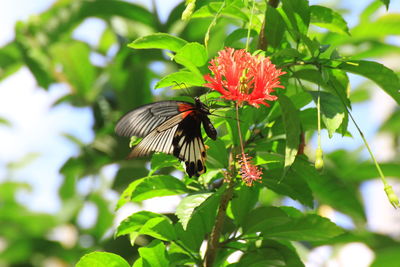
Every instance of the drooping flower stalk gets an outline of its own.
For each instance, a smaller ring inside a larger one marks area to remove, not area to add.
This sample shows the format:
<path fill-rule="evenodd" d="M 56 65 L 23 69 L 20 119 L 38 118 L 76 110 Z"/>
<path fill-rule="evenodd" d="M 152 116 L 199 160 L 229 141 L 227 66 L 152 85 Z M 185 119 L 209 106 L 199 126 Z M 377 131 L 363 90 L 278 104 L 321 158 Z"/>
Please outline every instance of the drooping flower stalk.
<path fill-rule="evenodd" d="M 242 154 L 238 155 L 240 167 L 240 171 L 239 172 L 242 178 L 242 179 L 247 186 L 252 186 L 254 181 L 261 181 L 262 177 L 262 171 L 250 161 L 253 158 L 244 153 L 244 147 L 243 140 L 241 135 L 241 131 L 239 115 L 239 105 L 240 104 L 236 103 L 236 118 L 238 130 L 239 139 L 240 143 L 241 153 Z"/>

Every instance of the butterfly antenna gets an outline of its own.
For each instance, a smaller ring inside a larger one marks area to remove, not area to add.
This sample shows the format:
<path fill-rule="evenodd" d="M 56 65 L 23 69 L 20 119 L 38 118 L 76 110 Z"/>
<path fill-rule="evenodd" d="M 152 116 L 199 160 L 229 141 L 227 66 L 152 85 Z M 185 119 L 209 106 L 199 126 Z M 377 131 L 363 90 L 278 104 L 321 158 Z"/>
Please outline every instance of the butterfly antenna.
<path fill-rule="evenodd" d="M 187 96 L 191 96 L 189 92 L 189 90 L 184 82 L 180 83 L 179 83 L 175 81 L 174 82 L 178 88 L 179 87 L 181 89 L 185 89 L 185 92 Z"/>
<path fill-rule="evenodd" d="M 237 120 L 237 118 L 228 116 L 223 116 L 211 113 L 211 114 L 208 115 L 213 116 L 214 116 L 227 119 Z M 238 121 L 242 122 L 244 121 L 240 120 Z"/>

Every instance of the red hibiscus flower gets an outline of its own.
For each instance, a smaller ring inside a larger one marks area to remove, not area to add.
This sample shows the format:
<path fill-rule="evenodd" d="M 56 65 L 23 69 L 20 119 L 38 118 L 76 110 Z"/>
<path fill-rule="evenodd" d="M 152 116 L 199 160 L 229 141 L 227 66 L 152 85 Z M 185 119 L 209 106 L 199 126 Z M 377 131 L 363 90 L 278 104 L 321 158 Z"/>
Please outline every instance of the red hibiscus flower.
<path fill-rule="evenodd" d="M 276 69 L 275 65 L 271 63 L 270 59 L 260 55 L 253 56 L 244 49 L 238 50 L 226 47 L 225 50 L 220 51 L 217 58 L 211 60 L 209 68 L 212 72 L 213 76 L 209 74 L 205 75 L 205 80 L 209 82 L 204 85 L 221 93 L 223 98 L 230 100 L 237 101 L 240 106 L 245 102 L 256 107 L 260 104 L 270 106 L 264 100 L 274 101 L 278 97 L 271 94 L 275 88 L 284 88 L 279 81 L 279 76 L 285 74 L 280 69 Z"/>

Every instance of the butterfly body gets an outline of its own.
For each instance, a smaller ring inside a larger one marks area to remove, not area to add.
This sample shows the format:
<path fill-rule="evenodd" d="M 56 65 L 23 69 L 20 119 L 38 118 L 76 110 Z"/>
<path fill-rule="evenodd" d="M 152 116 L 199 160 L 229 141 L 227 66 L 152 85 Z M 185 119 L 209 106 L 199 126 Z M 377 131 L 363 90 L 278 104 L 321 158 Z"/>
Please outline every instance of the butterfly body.
<path fill-rule="evenodd" d="M 118 135 L 130 137 L 134 136 L 143 137 L 142 141 L 131 151 L 129 158 L 133 158 L 148 155 L 152 152 L 162 152 L 173 155 L 181 161 L 185 162 L 186 171 L 190 177 L 200 175 L 206 171 L 205 163 L 206 153 L 204 144 L 201 133 L 201 124 L 203 124 L 206 134 L 215 141 L 217 133 L 208 117 L 210 113 L 208 107 L 197 98 L 194 104 L 182 101 L 161 101 L 145 105 L 129 112 L 120 119 L 117 124 L 115 130 Z"/>

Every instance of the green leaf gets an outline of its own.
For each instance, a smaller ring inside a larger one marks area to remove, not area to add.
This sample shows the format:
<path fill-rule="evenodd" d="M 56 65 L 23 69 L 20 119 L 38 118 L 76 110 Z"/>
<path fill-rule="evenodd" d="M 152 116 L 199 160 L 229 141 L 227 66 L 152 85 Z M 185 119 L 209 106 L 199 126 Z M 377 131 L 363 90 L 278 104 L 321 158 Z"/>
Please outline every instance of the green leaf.
<path fill-rule="evenodd" d="M 145 177 L 137 180 L 131 183 L 128 187 L 122 194 L 120 199 L 117 205 L 117 209 L 129 201 L 138 202 L 151 198 L 156 197 L 174 195 L 181 194 L 189 192 L 183 182 L 174 177 L 170 175 L 155 175 L 153 176 Z"/>
<path fill-rule="evenodd" d="M 399 249 L 398 246 L 391 246 L 393 247 L 389 247 L 377 250 L 375 254 L 375 258 L 371 265 L 369 266 L 374 267 L 382 267 L 380 266 L 389 267 L 397 267 L 398 263 L 399 263 L 400 259 Z"/>
<path fill-rule="evenodd" d="M 260 247 L 255 250 L 250 251 L 244 254 L 240 259 L 236 266 L 236 267 L 259 266 L 281 266 L 302 267 L 304 266 L 294 247 L 287 242 L 285 243 L 270 239 L 265 239 Z"/>
<path fill-rule="evenodd" d="M 276 9 L 269 5 L 267 5 L 267 7 L 265 15 L 265 22 L 264 33 L 267 40 L 267 45 L 268 45 L 274 48 L 278 48 L 282 46 L 282 41 L 285 31 L 285 24 L 283 19 L 279 12 Z"/>
<path fill-rule="evenodd" d="M 213 194 L 211 193 L 201 193 L 203 194 L 198 194 L 190 195 L 184 198 L 179 204 L 176 209 L 176 214 L 180 221 L 184 230 L 186 230 L 187 226 L 188 223 L 196 209 L 199 206 L 205 201 Z"/>
<path fill-rule="evenodd" d="M 76 267 L 94 267 L 92 266 L 101 267 L 130 267 L 130 264 L 127 262 L 120 256 L 116 254 L 105 252 L 93 252 L 83 256 L 76 265 Z"/>
<path fill-rule="evenodd" d="M 386 119 L 386 120 L 381 126 L 379 131 L 382 132 L 390 132 L 395 134 L 400 132 L 400 111 L 398 108 L 397 110 L 393 110 L 395 111 L 390 115 L 390 117 Z"/>
<path fill-rule="evenodd" d="M 182 241 L 184 245 L 191 249 L 192 251 L 197 252 L 200 248 L 201 245 L 207 234 L 209 234 L 212 228 L 215 223 L 215 219 L 217 212 L 221 194 L 225 190 L 226 186 L 221 186 L 218 191 L 214 193 L 210 196 L 204 201 L 200 200 L 201 204 L 194 209 L 193 213 L 189 204 L 187 201 L 187 209 L 181 212 L 180 218 L 184 214 L 191 213 L 191 217 L 184 230 L 181 223 L 176 223 L 175 228 L 178 239 Z"/>
<path fill-rule="evenodd" d="M 348 168 L 344 169 L 340 172 L 340 176 L 343 180 L 350 181 L 355 181 L 359 182 L 371 179 L 378 178 L 379 174 L 374 163 L 368 162 L 361 163 L 357 162 L 351 167 L 353 168 Z M 380 167 L 385 175 L 385 176 L 389 177 L 393 176 L 394 177 L 398 177 L 400 172 L 400 164 L 396 162 L 387 162 L 383 163 L 379 163 Z"/>
<path fill-rule="evenodd" d="M 264 174 L 262 182 L 266 187 L 279 194 L 287 196 L 293 199 L 298 201 L 302 204 L 307 206 L 311 208 L 314 206 L 313 199 L 313 193 L 310 188 L 306 181 L 301 177 L 291 175 L 291 171 L 281 180 L 281 169 L 272 169 Z"/>
<path fill-rule="evenodd" d="M 290 222 L 290 219 L 286 213 L 281 209 L 277 207 L 259 207 L 249 212 L 246 217 L 246 220 L 243 221 L 243 230 L 244 234 L 248 234 L 258 232 L 265 227 L 270 226 L 272 227 L 277 225 L 284 224 Z"/>
<path fill-rule="evenodd" d="M 129 234 L 136 237 L 140 235 L 148 235 L 161 240 L 168 241 L 175 240 L 176 238 L 175 231 L 170 219 L 163 215 L 146 211 L 141 211 L 131 215 L 120 223 L 115 234 L 116 237 Z M 131 242 L 134 243 L 134 239 L 131 238 Z"/>
<path fill-rule="evenodd" d="M 387 11 L 389 8 L 390 0 L 379 0 L 384 4 L 385 4 Z"/>
<path fill-rule="evenodd" d="M 12 74 L 16 71 L 22 66 L 23 60 L 21 53 L 16 42 L 11 42 L 6 45 L 0 48 L 0 80 L 1 80 Z"/>
<path fill-rule="evenodd" d="M 245 233 L 262 232 L 264 238 L 273 238 L 289 240 L 304 241 L 318 241 L 332 238 L 341 234 L 344 232 L 341 228 L 337 226 L 328 219 L 314 214 L 303 214 L 299 211 L 293 208 L 286 207 L 285 209 L 274 207 L 261 207 L 251 211 L 248 215 L 248 220 L 249 220 L 243 228 Z"/>
<path fill-rule="evenodd" d="M 154 174 L 154 172 L 162 168 L 167 167 L 178 167 L 176 166 L 180 164 L 179 163 L 174 156 L 168 154 L 162 153 L 155 153 L 152 155 L 151 162 L 151 170 L 149 174 L 150 176 Z"/>
<path fill-rule="evenodd" d="M 75 42 L 62 43 L 52 46 L 50 50 L 54 60 L 62 65 L 63 71 L 64 74 L 69 83 L 80 96 L 84 99 L 91 102 L 97 97 L 97 93 L 99 93 L 99 89 L 96 90 L 94 86 L 95 79 L 97 74 L 95 69 L 89 58 L 91 51 L 88 45 L 82 42 L 74 41 Z"/>
<path fill-rule="evenodd" d="M 188 43 L 184 40 L 175 36 L 169 34 L 163 33 L 155 33 L 153 34 L 141 37 L 137 39 L 129 44 L 128 43 L 128 47 L 136 49 L 167 49 L 176 52 Z"/>
<path fill-rule="evenodd" d="M 172 89 L 186 89 L 187 87 L 198 86 L 200 87 L 204 85 L 205 82 L 203 78 L 201 78 L 197 75 L 189 71 L 181 70 L 180 71 L 172 73 L 168 75 L 163 77 L 155 86 L 155 89 L 164 88 L 164 87 L 173 86 Z"/>
<path fill-rule="evenodd" d="M 288 169 L 294 161 L 296 157 L 300 141 L 301 127 L 299 115 L 298 111 L 289 98 L 284 95 L 280 95 L 279 99 L 278 99 L 282 113 L 282 117 L 284 125 L 286 136 L 285 158 L 284 167 L 284 171 L 283 175 L 284 177 Z"/>
<path fill-rule="evenodd" d="M 188 61 L 192 64 L 198 67 L 200 67 L 206 64 L 208 59 L 208 55 L 207 51 L 205 47 L 199 43 L 195 42 L 191 42 L 193 43 L 188 43 L 177 51 L 176 55 L 174 56 L 174 60 L 179 63 L 185 66 L 184 62 Z"/>
<path fill-rule="evenodd" d="M 329 77 L 327 82 L 329 87 L 327 87 L 330 91 L 333 94 L 338 96 L 345 103 L 347 107 L 351 108 L 351 103 L 349 100 L 350 91 L 351 87 L 350 85 L 348 76 L 346 72 L 338 69 L 325 69 L 325 68 L 321 70 L 323 70 L 325 74 Z"/>
<path fill-rule="evenodd" d="M 286 17 L 288 18 L 286 22 L 291 30 L 291 33 L 295 35 L 295 39 L 298 39 L 297 33 L 304 35 L 306 35 L 308 30 L 310 19 L 310 14 L 308 2 L 307 0 L 299 0 L 295 1 L 289 0 L 282 0 L 282 8 Z"/>
<path fill-rule="evenodd" d="M 207 151 L 207 164 L 214 168 L 224 168 L 228 167 L 228 152 L 223 141 L 219 139 L 215 140 L 216 141 L 209 139 L 204 143 L 210 148 Z"/>
<path fill-rule="evenodd" d="M 320 96 L 320 105 L 322 116 L 323 121 L 328 131 L 330 139 L 333 135 L 333 134 L 339 127 L 342 123 L 345 116 L 345 109 L 342 103 L 339 98 L 335 95 L 331 94 L 327 92 L 322 92 L 309 91 L 313 98 L 315 103 L 317 103 L 318 93 Z"/>
<path fill-rule="evenodd" d="M 153 240 L 150 244 L 145 247 L 140 248 L 138 249 L 140 257 L 139 260 L 134 263 L 133 267 L 143 266 L 144 267 L 161 267 L 170 266 L 170 263 L 167 251 L 165 246 L 162 241 L 157 240 Z"/>
<path fill-rule="evenodd" d="M 400 105 L 400 92 L 399 94 L 400 86 L 400 82 L 398 77 L 395 72 L 381 64 L 376 62 L 360 60 L 355 60 L 357 61 L 353 61 L 340 64 L 338 67 L 343 70 L 349 72 L 363 76 L 373 81 L 378 85 L 388 94 Z"/>
<path fill-rule="evenodd" d="M 195 75 L 197 79 L 204 79 L 202 74 L 197 67 L 203 66 L 207 62 L 208 58 L 207 52 L 204 46 L 198 43 L 189 43 L 178 50 L 176 54 L 173 58 L 176 62 L 184 66 L 192 72 L 192 75 Z"/>
<path fill-rule="evenodd" d="M 361 40 L 363 41 L 366 39 L 380 40 L 386 36 L 395 35 L 400 35 L 400 30 L 398 26 L 400 21 L 400 13 L 389 13 L 379 16 L 379 18 L 374 21 L 368 23 L 368 22 L 361 23 L 357 26 L 351 30 L 352 37 L 355 39 L 349 41 Z"/>
<path fill-rule="evenodd" d="M 346 34 L 350 35 L 346 21 L 344 20 L 340 14 L 327 7 L 316 5 L 310 6 L 311 23 L 315 24 L 317 26 L 328 29 L 330 31 L 342 34 Z"/>
<path fill-rule="evenodd" d="M 104 19 L 111 19 L 112 17 L 119 16 L 127 19 L 133 21 L 145 24 L 145 25 L 154 29 L 157 27 L 154 18 L 154 14 L 145 8 L 139 5 L 122 1 L 83 1 L 78 7 L 72 8 L 68 4 L 66 10 L 63 10 L 63 15 L 70 10 L 76 11 L 79 14 L 71 14 L 72 19 L 80 19 L 82 20 L 87 17 L 98 17 Z"/>
<path fill-rule="evenodd" d="M 29 28 L 29 24 L 18 21 L 15 28 L 16 34 L 15 41 L 20 51 L 23 62 L 29 69 L 35 78 L 39 86 L 47 89 L 54 80 L 53 76 L 51 75 L 53 72 L 51 68 L 51 63 L 47 53 L 43 50 L 45 50 L 40 41 L 37 40 L 37 34 L 33 33 L 31 28 Z"/>
<path fill-rule="evenodd" d="M 284 225 L 280 225 L 275 227 L 270 227 L 268 226 L 262 230 L 265 237 L 284 239 L 291 240 L 299 240 L 316 241 L 323 240 L 335 237 L 343 233 L 344 232 L 341 228 L 337 226 L 328 219 L 314 214 L 308 214 L 300 218 L 293 219 L 288 223 Z"/>
<path fill-rule="evenodd" d="M 114 44 L 117 42 L 117 38 L 116 35 L 111 28 L 106 28 L 103 32 L 99 41 L 98 46 L 98 51 L 103 54 L 106 55 L 109 50 L 112 46 Z"/>
<path fill-rule="evenodd" d="M 175 264 L 175 266 L 194 266 L 196 263 L 189 253 L 185 247 L 185 249 L 178 245 L 174 242 L 173 242 L 169 244 L 168 249 L 168 253 L 170 261 L 171 262 Z"/>
<path fill-rule="evenodd" d="M 218 2 L 213 2 L 211 3 L 203 6 L 197 10 L 193 13 L 192 18 L 200 18 L 215 17 L 215 16 L 220 9 L 222 5 L 222 3 Z M 221 14 L 227 16 L 245 21 L 249 21 L 249 17 L 246 13 L 241 10 L 242 6 L 240 6 L 240 1 L 236 1 L 236 5 L 227 5 L 222 9 Z"/>
<path fill-rule="evenodd" d="M 351 186 L 344 183 L 338 179 L 331 176 L 318 173 L 313 165 L 298 157 L 298 158 L 294 163 L 289 171 L 288 176 L 293 175 L 296 177 L 300 177 L 306 181 L 314 193 L 316 198 L 322 203 L 327 204 L 344 213 L 349 215 L 357 220 L 365 221 L 365 215 L 363 206 L 360 200 L 356 189 Z"/>
<path fill-rule="evenodd" d="M 241 39 L 243 39 L 247 38 L 248 32 L 248 31 L 249 30 L 240 28 L 235 30 L 226 37 L 224 42 L 224 46 L 240 49 L 245 47 L 245 41 Z M 257 32 L 256 31 L 252 29 L 250 32 L 250 37 L 254 38 L 255 37 L 257 36 Z"/>
<path fill-rule="evenodd" d="M 92 193 L 88 199 L 90 201 L 96 205 L 97 211 L 97 218 L 96 222 L 92 228 L 88 230 L 90 234 L 98 239 L 102 238 L 108 229 L 109 230 L 111 226 L 112 228 L 113 222 L 113 216 L 114 214 L 110 208 L 109 201 L 104 198 L 100 193 Z"/>
<path fill-rule="evenodd" d="M 243 185 L 235 189 L 234 193 L 234 197 L 230 203 L 230 207 L 235 220 L 234 221 L 237 225 L 241 225 L 246 216 L 252 209 L 258 201 L 259 193 L 259 187 L 250 187 Z"/>

